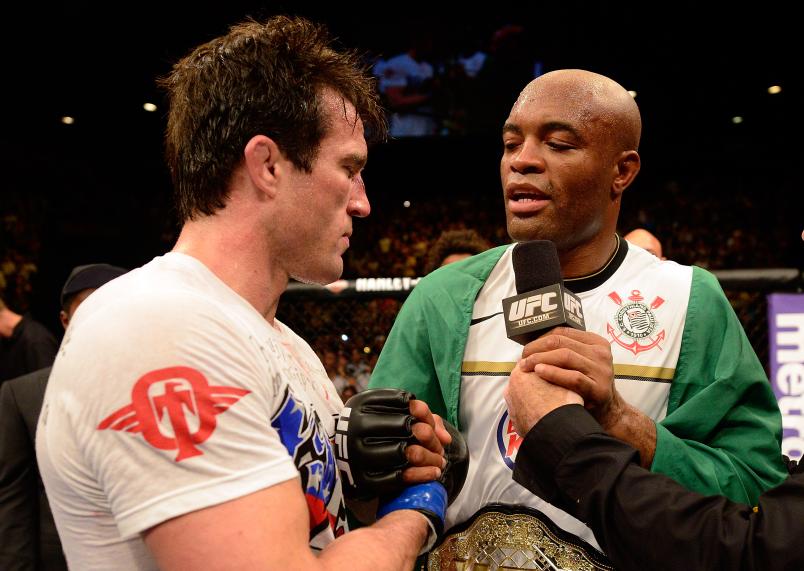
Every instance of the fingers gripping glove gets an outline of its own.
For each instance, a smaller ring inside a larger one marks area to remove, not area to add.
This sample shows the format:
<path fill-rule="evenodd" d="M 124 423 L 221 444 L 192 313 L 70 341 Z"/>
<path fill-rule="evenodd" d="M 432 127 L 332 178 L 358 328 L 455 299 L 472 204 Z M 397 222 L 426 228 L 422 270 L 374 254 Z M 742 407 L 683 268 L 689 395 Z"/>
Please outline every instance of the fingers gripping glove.
<path fill-rule="evenodd" d="M 399 509 L 412 509 L 418 511 L 427 517 L 430 528 L 428 539 L 420 554 L 430 551 L 444 530 L 446 508 L 459 494 L 465 481 L 469 465 L 469 454 L 467 444 L 461 433 L 447 421 L 442 422 L 452 438 L 450 444 L 444 448 L 447 464 L 439 481 L 413 485 L 405 489 L 397 497 L 381 499 L 377 514 L 377 519 Z"/>
<path fill-rule="evenodd" d="M 393 389 L 374 389 L 361 392 L 350 398 L 342 411 L 336 424 L 335 452 L 345 498 L 365 500 L 381 496 L 395 496 L 406 487 L 402 480 L 402 472 L 408 465 L 405 451 L 409 443 L 416 441 L 411 429 L 416 419 L 410 414 L 409 403 L 415 396 L 407 391 Z"/>
<path fill-rule="evenodd" d="M 450 444 L 445 447 L 444 455 L 447 461 L 447 464 L 439 481 L 444 485 L 448 496 L 448 504 L 451 504 L 460 492 L 463 486 L 467 475 L 469 464 L 469 451 L 465 440 L 461 433 L 451 424 L 443 419 L 444 426 L 452 438 Z"/>
<path fill-rule="evenodd" d="M 406 488 L 397 496 L 387 500 L 381 500 L 377 513 L 378 520 L 394 511 L 405 509 L 415 510 L 421 513 L 427 518 L 430 528 L 427 540 L 420 553 L 421 554 L 431 550 L 439 536 L 443 533 L 447 502 L 447 491 L 441 483 L 434 481 L 425 483 L 412 485 Z"/>

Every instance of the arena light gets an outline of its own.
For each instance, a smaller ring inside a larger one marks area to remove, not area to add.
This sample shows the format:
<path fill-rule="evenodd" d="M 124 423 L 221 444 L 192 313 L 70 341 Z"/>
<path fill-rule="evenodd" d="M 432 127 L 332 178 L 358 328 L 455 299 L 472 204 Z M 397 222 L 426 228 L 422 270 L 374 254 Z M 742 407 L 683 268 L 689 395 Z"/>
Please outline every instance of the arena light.
<path fill-rule="evenodd" d="M 637 91 L 633 90 L 629 90 L 628 93 L 635 99 L 637 96 Z"/>
<path fill-rule="evenodd" d="M 157 110 L 157 106 L 151 102 L 147 102 L 143 104 L 143 109 L 148 112 L 154 112 Z"/>
<path fill-rule="evenodd" d="M 348 341 L 349 338 L 347 334 L 341 334 L 341 338 L 344 342 Z"/>
<path fill-rule="evenodd" d="M 61 123 L 62 123 L 66 125 L 70 125 L 74 124 L 74 118 L 70 116 L 64 116 L 60 118 Z"/>
<path fill-rule="evenodd" d="M 410 201 L 406 200 L 403 202 L 403 206 L 406 208 L 409 208 L 411 204 Z"/>
<path fill-rule="evenodd" d="M 777 85 L 772 85 L 767 90 L 769 94 L 774 95 L 780 93 L 782 90 L 781 86 Z"/>
<path fill-rule="evenodd" d="M 739 124 L 743 122 L 743 117 L 741 116 L 733 116 L 731 120 L 733 124 Z"/>

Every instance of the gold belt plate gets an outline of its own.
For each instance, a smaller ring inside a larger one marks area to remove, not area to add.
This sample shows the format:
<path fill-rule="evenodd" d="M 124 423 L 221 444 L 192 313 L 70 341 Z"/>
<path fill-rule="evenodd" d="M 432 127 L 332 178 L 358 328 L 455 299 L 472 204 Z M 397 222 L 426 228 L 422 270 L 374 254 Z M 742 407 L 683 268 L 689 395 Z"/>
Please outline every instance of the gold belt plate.
<path fill-rule="evenodd" d="M 489 510 L 476 515 L 474 519 L 465 529 L 446 535 L 442 543 L 429 553 L 427 561 L 427 571 L 498 571 L 521 570 L 558 571 L 610 571 L 614 569 L 601 553 L 578 538 L 573 541 L 559 537 L 559 533 L 538 517 L 528 512 L 541 513 L 533 510 L 523 513 Z"/>

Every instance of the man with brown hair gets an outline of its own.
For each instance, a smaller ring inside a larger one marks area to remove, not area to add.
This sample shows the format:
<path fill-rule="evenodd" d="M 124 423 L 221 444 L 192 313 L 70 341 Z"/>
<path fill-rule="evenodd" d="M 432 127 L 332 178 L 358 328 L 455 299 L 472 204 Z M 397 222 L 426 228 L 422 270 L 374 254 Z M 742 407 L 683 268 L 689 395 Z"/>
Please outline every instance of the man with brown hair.
<path fill-rule="evenodd" d="M 163 83 L 171 97 L 165 148 L 184 227 L 173 250 L 108 285 L 85 302 L 68 329 L 50 380 L 37 433 L 37 456 L 70 567 L 78 569 L 402 569 L 410 566 L 426 539 L 433 518 L 442 517 L 446 498 L 424 497 L 422 486 L 437 493 L 447 435 L 422 402 L 411 401 L 412 433 L 423 445 L 407 446 L 408 461 L 417 466 L 402 473 L 406 483 L 425 482 L 404 491 L 407 502 L 386 503 L 378 523 L 349 535 L 343 496 L 331 443 L 342 404 L 318 357 L 302 339 L 274 317 L 278 302 L 290 279 L 329 284 L 340 276 L 354 218 L 368 216 L 370 209 L 361 174 L 368 156 L 364 131 L 380 138 L 386 129 L 372 81 L 354 54 L 336 50 L 324 28 L 303 19 L 276 17 L 264 23 L 246 21 L 179 60 Z"/>

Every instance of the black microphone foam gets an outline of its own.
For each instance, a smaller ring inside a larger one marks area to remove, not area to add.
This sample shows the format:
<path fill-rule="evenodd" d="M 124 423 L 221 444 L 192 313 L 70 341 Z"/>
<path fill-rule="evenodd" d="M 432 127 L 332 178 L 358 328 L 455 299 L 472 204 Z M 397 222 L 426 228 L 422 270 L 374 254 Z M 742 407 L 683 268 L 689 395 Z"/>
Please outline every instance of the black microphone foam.
<path fill-rule="evenodd" d="M 557 250 L 553 242 L 546 240 L 532 240 L 534 241 L 516 243 L 512 255 L 512 262 L 515 276 L 516 288 L 517 293 L 520 294 L 563 282 Z"/>
<path fill-rule="evenodd" d="M 580 299 L 564 287 L 557 251 L 554 242 L 543 240 L 516 243 L 512 253 L 512 263 L 514 271 L 517 295 L 502 300 L 504 318 L 508 337 L 515 341 L 524 345 L 557 326 L 566 326 L 584 330 L 585 324 Z"/>

